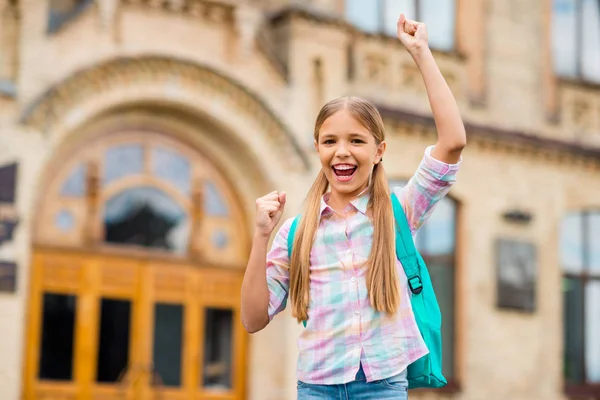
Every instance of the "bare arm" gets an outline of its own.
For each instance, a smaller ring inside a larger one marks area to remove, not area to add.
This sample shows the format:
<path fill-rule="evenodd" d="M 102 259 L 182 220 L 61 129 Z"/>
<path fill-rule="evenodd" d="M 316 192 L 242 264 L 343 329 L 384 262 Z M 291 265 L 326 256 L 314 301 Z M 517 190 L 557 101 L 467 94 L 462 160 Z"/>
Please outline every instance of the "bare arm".
<path fill-rule="evenodd" d="M 266 261 L 267 249 L 269 238 L 259 234 L 255 234 L 249 259 L 244 276 L 241 292 L 241 308 L 242 322 L 244 326 L 249 333 L 254 333 L 263 329 L 269 323 L 268 312 L 269 294 L 266 277 Z"/>
<path fill-rule="evenodd" d="M 242 283 L 241 296 L 241 310 L 242 324 L 249 333 L 254 333 L 263 329 L 269 322 L 268 311 L 270 296 L 267 280 L 267 248 L 271 234 L 281 218 L 285 204 L 286 198 L 285 193 L 272 192 L 256 200 L 256 224 L 252 248 Z"/>
<path fill-rule="evenodd" d="M 438 141 L 431 155 L 438 160 L 451 164 L 457 163 L 460 159 L 461 153 L 466 145 L 466 133 L 456 101 L 449 87 L 437 65 L 428 44 L 426 24 L 407 20 L 402 13 L 398 22 L 398 37 L 410 53 L 421 72 L 425 85 L 438 134 Z"/>

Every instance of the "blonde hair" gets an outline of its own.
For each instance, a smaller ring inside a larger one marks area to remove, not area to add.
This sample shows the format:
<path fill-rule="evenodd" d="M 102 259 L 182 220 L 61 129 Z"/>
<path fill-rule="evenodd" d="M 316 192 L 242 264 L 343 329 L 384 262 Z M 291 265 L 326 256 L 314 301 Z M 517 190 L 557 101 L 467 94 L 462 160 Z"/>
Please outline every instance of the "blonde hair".
<path fill-rule="evenodd" d="M 371 184 L 369 188 L 370 197 L 368 207 L 373 223 L 373 243 L 367 263 L 367 285 L 370 303 L 378 312 L 385 312 L 391 315 L 397 311 L 400 301 L 399 277 L 396 268 L 395 239 L 395 229 L 389 188 L 383 166 L 380 162 L 374 165 Z M 290 265 L 290 288 L 289 293 L 292 309 L 292 314 L 300 322 L 308 319 L 308 308 L 310 297 L 309 285 L 310 277 L 310 255 L 316 232 L 320 222 L 320 200 L 329 187 L 325 174 L 321 169 L 307 196 L 304 210 L 296 233 Z M 320 128 L 327 119 L 338 111 L 346 109 L 373 135 L 378 145 L 385 139 L 385 131 L 383 121 L 376 107 L 366 100 L 354 97 L 346 97 L 333 100 L 324 105 L 317 117 L 314 130 L 314 138 L 318 142 Z"/>

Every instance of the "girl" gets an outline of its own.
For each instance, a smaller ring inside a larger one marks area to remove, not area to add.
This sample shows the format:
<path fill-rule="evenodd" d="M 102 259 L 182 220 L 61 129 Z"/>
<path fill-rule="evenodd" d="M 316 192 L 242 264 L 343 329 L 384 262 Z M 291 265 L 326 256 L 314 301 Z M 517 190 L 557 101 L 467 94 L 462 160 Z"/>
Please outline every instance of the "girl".
<path fill-rule="evenodd" d="M 242 287 L 242 322 L 250 334 L 262 330 L 275 315 L 284 309 L 289 297 L 293 316 L 307 323 L 298 341 L 299 355 L 297 371 L 299 399 L 407 399 L 406 368 L 428 352 L 419 332 L 412 309 L 406 275 L 394 251 L 394 219 L 382 160 L 386 147 L 383 121 L 375 107 L 365 100 L 349 97 L 334 100 L 325 105 L 318 115 L 314 131 L 315 147 L 323 167 L 309 193 L 296 234 L 291 261 L 288 256 L 287 241 L 292 219 L 287 220 L 278 231 L 268 254 L 267 245 L 272 232 L 282 216 L 286 200 L 285 193 L 272 192 L 256 201 L 256 226 L 253 244 Z M 426 149 L 420 166 L 405 188 L 393 188 L 403 207 L 413 233 L 424 223 L 438 201 L 446 195 L 455 180 L 461 153 L 466 144 L 466 136 L 457 105 L 428 47 L 426 25 L 405 19 L 403 13 L 398 20 L 398 38 L 409 52 L 422 73 L 438 132 L 437 144 Z"/>

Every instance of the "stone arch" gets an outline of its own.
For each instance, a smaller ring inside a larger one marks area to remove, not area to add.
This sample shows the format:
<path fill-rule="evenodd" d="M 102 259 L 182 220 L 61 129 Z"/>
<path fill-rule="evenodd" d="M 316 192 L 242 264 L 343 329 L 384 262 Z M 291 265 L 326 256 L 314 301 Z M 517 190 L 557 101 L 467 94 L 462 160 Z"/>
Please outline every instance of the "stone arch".
<path fill-rule="evenodd" d="M 154 56 L 113 59 L 98 65 L 79 71 L 50 88 L 24 109 L 19 121 L 24 125 L 45 133 L 60 130 L 60 125 L 66 125 L 67 131 L 73 129 L 77 124 L 111 108 L 139 103 L 167 104 L 177 108 L 203 114 L 209 118 L 217 119 L 222 125 L 227 125 L 230 119 L 238 118 L 242 115 L 255 123 L 257 131 L 264 134 L 273 151 L 279 154 L 283 163 L 293 170 L 306 171 L 310 169 L 309 160 L 293 133 L 281 120 L 269 104 L 257 94 L 233 79 L 212 68 L 186 60 Z M 251 148 L 250 138 L 243 138 Z M 205 107 L 198 107 L 202 102 Z"/>

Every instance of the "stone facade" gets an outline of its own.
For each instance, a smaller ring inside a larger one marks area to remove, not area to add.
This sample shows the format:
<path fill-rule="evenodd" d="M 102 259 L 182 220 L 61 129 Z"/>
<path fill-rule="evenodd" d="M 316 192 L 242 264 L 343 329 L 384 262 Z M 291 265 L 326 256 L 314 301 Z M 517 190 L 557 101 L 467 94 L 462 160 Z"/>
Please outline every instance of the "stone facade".
<path fill-rule="evenodd" d="M 343 20 L 343 0 L 313 2 L 212 0 L 102 0 L 91 3 L 53 32 L 47 30 L 50 1 L 0 0 L 3 22 L 0 26 L 0 161 L 19 163 L 16 209 L 20 220 L 13 242 L 2 244 L 0 256 L 17 261 L 17 291 L 0 295 L 0 398 L 10 400 L 23 399 L 30 267 L 35 234 L 36 206 L 44 197 L 45 181 L 51 179 L 47 167 L 61 159 L 70 142 L 84 139 L 93 123 L 138 109 L 138 119 L 173 130 L 210 159 L 236 188 L 244 212 L 250 238 L 255 198 L 270 190 L 288 191 L 287 217 L 296 214 L 319 166 L 312 147 L 312 125 L 320 104 L 339 95 L 354 94 L 368 98 L 378 104 L 388 126 L 389 143 L 385 163 L 389 178 L 406 179 L 412 175 L 426 146 L 435 143 L 435 132 L 421 78 L 406 51 L 393 39 L 359 32 Z M 488 399 L 563 399 L 561 270 L 558 249 L 560 220 L 567 211 L 600 206 L 600 87 L 587 84 L 561 81 L 553 75 L 550 64 L 550 0 L 506 1 L 461 0 L 457 10 L 456 51 L 434 54 L 458 100 L 467 128 L 469 143 L 452 197 L 458 202 L 456 290 L 456 390 L 413 394 L 410 398 L 471 400 Z M 246 399 L 275 400 L 295 398 L 296 337 L 301 328 L 292 319 L 282 314 L 263 331 L 247 339 Z M 497 310 L 494 241 L 499 237 L 523 239 L 536 245 L 538 257 L 536 309 L 531 315 Z M 525 210 L 534 216 L 529 224 L 509 223 L 501 215 L 511 209 Z"/>

